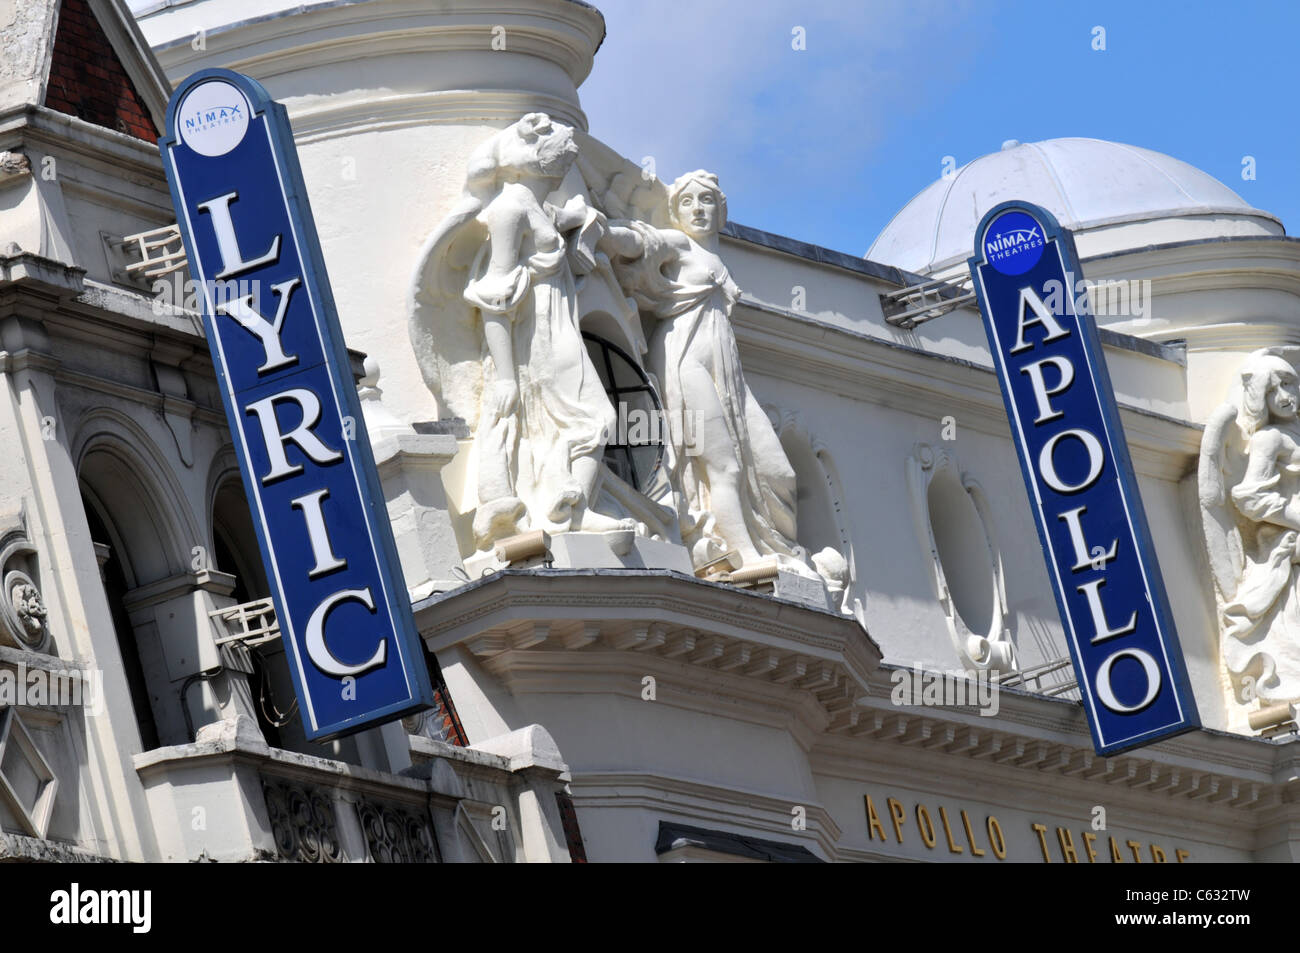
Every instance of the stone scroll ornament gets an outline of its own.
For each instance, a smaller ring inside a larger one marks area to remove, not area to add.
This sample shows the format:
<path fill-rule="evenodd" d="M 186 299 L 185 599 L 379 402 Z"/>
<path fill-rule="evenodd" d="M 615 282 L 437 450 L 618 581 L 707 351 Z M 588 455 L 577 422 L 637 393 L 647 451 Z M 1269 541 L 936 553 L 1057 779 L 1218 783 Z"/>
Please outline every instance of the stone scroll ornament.
<path fill-rule="evenodd" d="M 726 219 L 726 199 L 716 175 L 700 170 L 680 176 L 668 190 L 669 228 L 658 228 L 638 220 L 612 220 L 598 244 L 610 256 L 621 285 L 655 323 L 649 339 L 648 365 L 660 382 L 674 453 L 674 482 L 682 494 L 682 534 L 697 567 L 733 550 L 745 564 L 770 555 L 787 556 L 806 564 L 806 552 L 796 544 L 796 475 L 767 416 L 745 382 L 730 314 L 741 293 L 719 255 L 719 232 Z"/>
<path fill-rule="evenodd" d="M 1216 587 L 1221 654 L 1238 702 L 1270 704 L 1300 700 L 1300 418 L 1300 376 L 1278 349 L 1262 349 L 1251 354 L 1242 364 L 1228 398 L 1207 421 L 1202 442 L 1198 473 L 1199 493 L 1207 550 Z"/>
<path fill-rule="evenodd" d="M 498 540 L 525 530 L 610 532 L 637 528 L 636 520 L 598 511 L 604 445 L 616 428 L 616 414 L 588 354 L 580 329 L 574 267 L 591 267 L 603 216 L 577 196 L 560 208 L 547 202 L 575 161 L 578 150 L 571 128 L 532 112 L 496 134 L 474 151 L 469 161 L 465 196 L 425 242 L 411 306 L 410 335 L 426 383 L 434 394 L 442 417 L 463 417 L 473 434 L 477 498 L 473 527 L 476 548 L 486 550 Z"/>

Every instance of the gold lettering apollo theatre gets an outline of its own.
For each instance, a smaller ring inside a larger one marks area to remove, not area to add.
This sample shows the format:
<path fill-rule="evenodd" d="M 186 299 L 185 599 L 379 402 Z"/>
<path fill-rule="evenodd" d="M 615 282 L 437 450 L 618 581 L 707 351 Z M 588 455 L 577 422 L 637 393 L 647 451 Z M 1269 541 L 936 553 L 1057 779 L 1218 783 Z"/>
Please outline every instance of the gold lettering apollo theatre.
<path fill-rule="evenodd" d="M 945 805 L 938 805 L 934 812 L 925 804 L 917 802 L 908 807 L 898 798 L 886 797 L 881 811 L 868 793 L 864 798 L 868 840 L 902 845 L 914 837 L 928 850 L 946 850 L 948 854 L 976 858 L 990 856 L 1001 862 L 1008 858 L 1008 840 L 1002 825 L 995 815 L 959 809 L 954 813 Z M 1168 862 L 1169 856 L 1164 847 L 1089 829 L 1075 829 L 1032 822 L 1028 832 L 1035 837 L 1043 863 Z M 1189 850 L 1178 848 L 1172 851 L 1174 861 L 1182 864 L 1190 859 Z"/>

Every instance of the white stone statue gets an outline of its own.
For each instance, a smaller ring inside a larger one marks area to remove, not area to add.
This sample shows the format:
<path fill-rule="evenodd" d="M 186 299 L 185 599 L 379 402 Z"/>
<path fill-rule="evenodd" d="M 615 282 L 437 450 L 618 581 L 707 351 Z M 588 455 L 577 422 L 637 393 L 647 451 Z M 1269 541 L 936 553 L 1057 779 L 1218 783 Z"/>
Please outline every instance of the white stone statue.
<path fill-rule="evenodd" d="M 1200 497 L 1208 551 L 1218 593 L 1222 657 L 1238 701 L 1246 705 L 1257 698 L 1264 704 L 1300 700 L 1300 461 L 1300 388 L 1294 366 L 1267 348 L 1251 355 L 1243 364 L 1232 398 L 1212 415 L 1204 432 L 1198 476 Z"/>
<path fill-rule="evenodd" d="M 477 500 L 473 531 L 479 551 L 523 529 L 608 531 L 633 529 L 637 522 L 595 512 L 604 443 L 615 429 L 615 414 L 580 335 L 572 258 L 590 260 L 601 217 L 578 196 L 561 209 L 546 202 L 577 158 L 572 128 L 532 112 L 493 136 L 473 153 L 468 164 L 467 194 L 426 243 L 412 307 L 411 338 L 426 381 L 438 399 L 443 416 L 464 417 L 474 435 Z"/>
<path fill-rule="evenodd" d="M 698 567 L 734 549 L 745 564 L 773 554 L 806 558 L 795 542 L 795 475 L 773 427 L 743 378 L 737 343 L 728 317 L 740 293 L 719 255 L 718 233 L 726 219 L 726 200 L 715 175 L 700 170 L 679 177 L 668 192 L 672 228 L 660 229 L 636 220 L 611 221 L 599 244 L 613 259 L 621 284 L 657 323 L 649 342 L 648 366 L 659 379 L 674 452 L 674 481 L 682 493 L 682 534 Z"/>

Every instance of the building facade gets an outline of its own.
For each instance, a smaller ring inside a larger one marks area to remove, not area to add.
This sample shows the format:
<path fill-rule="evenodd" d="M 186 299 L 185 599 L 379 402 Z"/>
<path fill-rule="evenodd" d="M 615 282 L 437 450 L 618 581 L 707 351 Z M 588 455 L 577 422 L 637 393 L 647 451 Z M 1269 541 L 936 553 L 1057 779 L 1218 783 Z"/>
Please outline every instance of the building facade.
<path fill-rule="evenodd" d="M 162 2 L 48 0 L 24 5 L 4 31 L 0 160 L 0 431 L 13 451 L 0 461 L 0 571 L 5 575 L 0 664 L 0 857 L 253 860 L 1186 862 L 1292 860 L 1293 658 L 1300 657 L 1290 486 L 1300 248 L 1278 221 L 1195 168 L 1149 150 L 1088 139 L 1006 144 L 917 195 L 860 259 L 726 221 L 725 168 L 659 182 L 589 131 L 578 93 L 605 34 L 600 12 L 574 0 L 517 0 L 508 4 Z M 169 88 L 211 65 L 252 75 L 288 108 L 410 595 L 440 700 L 431 712 L 322 746 L 305 741 L 155 142 Z M 1117 757 L 1095 756 L 965 264 L 980 215 L 1010 197 L 1042 204 L 1075 233 L 1203 728 Z"/>

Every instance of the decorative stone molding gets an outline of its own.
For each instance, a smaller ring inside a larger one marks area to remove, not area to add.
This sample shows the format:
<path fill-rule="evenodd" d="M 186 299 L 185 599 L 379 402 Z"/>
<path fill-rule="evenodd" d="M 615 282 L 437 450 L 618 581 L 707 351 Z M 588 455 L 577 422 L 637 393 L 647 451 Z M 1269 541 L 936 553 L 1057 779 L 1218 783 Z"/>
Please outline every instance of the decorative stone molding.
<path fill-rule="evenodd" d="M 711 681 L 712 689 L 766 707 L 796 691 L 795 707 L 808 732 L 857 725 L 870 673 L 880 661 L 880 650 L 854 618 L 666 571 L 507 570 L 415 605 L 416 620 L 431 652 L 461 645 L 512 691 L 549 684 L 555 678 L 598 676 L 632 667 L 638 677 L 620 682 L 639 691 L 643 673 L 679 672 L 683 665 Z M 681 702 L 691 706 L 703 701 L 684 695 Z"/>
<path fill-rule="evenodd" d="M 252 75 L 274 91 L 281 83 L 288 88 L 278 97 L 288 101 L 298 136 L 354 127 L 354 113 L 383 120 L 391 127 L 394 112 L 404 124 L 477 121 L 504 122 L 540 108 L 583 129 L 587 120 L 578 104 L 576 87 L 587 75 L 604 32 L 603 18 L 593 6 L 568 0 L 539 0 L 523 5 L 485 6 L 472 0 L 457 0 L 432 7 L 417 0 L 382 0 L 366 4 L 272 2 L 258 17 L 232 22 L 218 0 L 206 0 L 180 7 L 155 3 L 138 16 L 167 73 L 178 79 L 204 66 L 222 64 Z M 367 66 L 361 75 L 373 75 L 376 88 L 360 96 L 354 84 L 330 89 L 336 77 L 354 78 L 357 63 Z M 415 59 L 429 67 L 388 79 L 384 70 L 394 57 Z M 206 32 L 206 48 L 195 51 L 190 40 L 201 26 Z M 292 44 L 284 43 L 284 17 L 293 16 Z M 307 70 L 314 81 L 300 93 L 300 78 Z M 299 129 L 300 113 L 309 111 L 311 120 L 304 130 Z M 547 78 L 543 85 L 537 81 L 539 67 Z"/>
<path fill-rule="evenodd" d="M 932 568 L 930 579 L 936 596 L 945 613 L 955 652 L 962 666 L 977 670 L 1010 672 L 1016 669 L 1015 650 L 1009 631 L 1002 558 L 993 533 L 990 507 L 981 485 L 961 467 L 948 450 L 938 450 L 926 444 L 917 444 L 905 464 L 917 536 Z"/>
<path fill-rule="evenodd" d="M 4 184 L 10 180 L 31 173 L 31 166 L 29 158 L 25 154 L 8 151 L 2 151 L 0 155 L 0 184 Z"/>
<path fill-rule="evenodd" d="M 0 518 L 0 608 L 0 644 L 9 644 L 20 649 L 36 652 L 50 652 L 51 645 L 48 612 L 39 587 L 30 574 L 36 572 L 36 547 L 28 540 L 25 514 L 20 512 Z"/>
<path fill-rule="evenodd" d="M 848 524 L 846 498 L 831 449 L 808 425 L 800 413 L 765 405 L 765 409 L 796 472 L 798 483 L 806 492 L 801 491 L 798 516 L 800 543 L 808 549 L 814 566 L 825 581 L 832 606 L 847 615 L 862 615 L 861 602 L 853 598 L 852 591 L 857 582 L 854 551 Z M 820 503 L 824 511 L 816 514 L 807 512 L 804 499 Z M 825 535 L 814 541 L 807 533 L 820 528 Z M 827 527 L 817 523 L 826 523 L 834 532 L 833 540 L 826 538 Z"/>
<path fill-rule="evenodd" d="M 0 796 L 27 833 L 39 838 L 44 838 L 48 829 L 59 786 L 59 781 L 50 765 L 35 743 L 15 708 L 0 709 Z"/>
<path fill-rule="evenodd" d="M 356 808 L 369 851 L 369 859 L 375 863 L 438 863 L 439 859 L 435 837 L 427 815 L 412 809 L 407 809 L 363 799 L 357 803 Z"/>
<path fill-rule="evenodd" d="M 202 807 L 205 826 L 174 825 L 159 849 L 163 860 L 278 861 L 311 863 L 372 862 L 564 861 L 564 838 L 559 818 L 530 814 L 530 804 L 552 800 L 568 781 L 567 770 L 544 729 L 534 726 L 519 734 L 532 743 L 527 752 L 508 738 L 494 745 L 504 753 L 454 746 L 422 737 L 411 737 L 412 766 L 400 774 L 274 748 L 235 718 L 203 727 L 194 743 L 159 748 L 133 756 L 134 763 L 154 813 L 188 817 Z M 493 823 L 504 806 L 511 828 L 501 832 Z"/>
<path fill-rule="evenodd" d="M 1291 797 L 1287 782 L 1274 779 L 1294 775 L 1293 769 L 1273 766 L 1272 749 L 1261 742 L 1225 736 L 1212 754 L 1205 749 L 1206 736 L 1201 732 L 1111 758 L 1099 757 L 1091 747 L 1078 703 L 1002 689 L 1000 718 L 984 719 L 974 707 L 898 707 L 890 704 L 891 666 L 877 670 L 860 718 L 851 726 L 832 726 L 827 732 L 843 741 L 827 748 L 860 759 L 859 741 L 910 748 L 915 751 L 982 762 L 993 772 L 1009 767 L 1137 792 L 1237 809 L 1262 810 L 1277 806 Z M 978 777 L 978 768 L 935 768 L 948 776 Z M 1040 705 L 1050 705 L 1055 717 L 1044 717 Z M 1222 749 L 1232 746 L 1237 754 Z"/>
<path fill-rule="evenodd" d="M 36 583 L 25 572 L 14 570 L 5 574 L 3 581 L 3 591 L 0 595 L 0 610 L 3 614 L 4 628 L 19 648 L 40 652 L 45 650 L 49 644 L 48 612 Z"/>
<path fill-rule="evenodd" d="M 277 780 L 263 780 L 263 790 L 277 855 L 280 860 L 307 863 L 333 863 L 347 860 L 340 845 L 336 827 L 334 803 L 323 789 Z"/>

